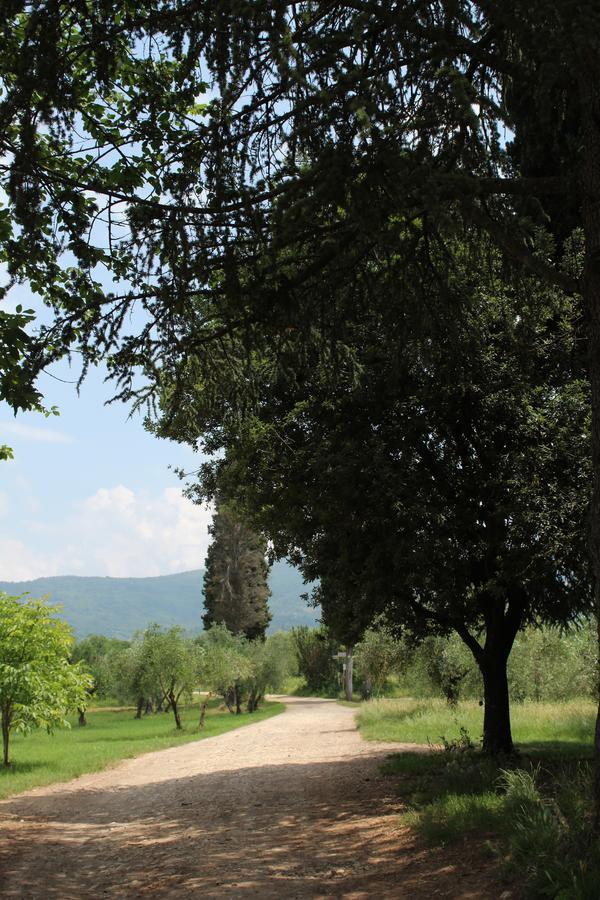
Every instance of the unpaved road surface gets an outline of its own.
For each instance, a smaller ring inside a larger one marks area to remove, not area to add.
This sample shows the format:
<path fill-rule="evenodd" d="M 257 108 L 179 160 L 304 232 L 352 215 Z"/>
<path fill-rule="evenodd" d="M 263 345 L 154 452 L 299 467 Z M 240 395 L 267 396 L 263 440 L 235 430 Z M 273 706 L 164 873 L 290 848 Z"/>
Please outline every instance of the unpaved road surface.
<path fill-rule="evenodd" d="M 498 898 L 502 892 L 489 869 L 466 847 L 443 852 L 423 849 L 399 822 L 400 803 L 394 795 L 393 780 L 379 775 L 378 763 L 398 745 L 363 742 L 356 730 L 352 710 L 327 700 L 285 698 L 288 707 L 283 714 L 220 736 L 141 756 L 100 773 L 84 776 L 70 782 L 37 789 L 0 803 L 0 897 L 63 900 L 87 898 L 353 898 L 462 898 Z"/>

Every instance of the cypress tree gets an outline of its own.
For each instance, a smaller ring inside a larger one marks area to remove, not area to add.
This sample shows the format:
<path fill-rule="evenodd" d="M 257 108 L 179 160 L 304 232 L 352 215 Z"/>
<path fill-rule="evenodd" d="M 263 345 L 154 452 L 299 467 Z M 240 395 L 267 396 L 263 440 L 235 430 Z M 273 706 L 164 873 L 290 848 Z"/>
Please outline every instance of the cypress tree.
<path fill-rule="evenodd" d="M 210 531 L 213 539 L 207 554 L 204 579 L 204 603 L 206 612 L 203 617 L 203 623 L 206 630 L 216 623 L 224 623 L 233 634 L 244 634 L 248 639 L 264 638 L 266 629 L 271 619 L 268 604 L 269 590 L 267 581 L 269 568 L 266 559 L 266 541 L 224 505 L 220 503 L 217 507 Z"/>

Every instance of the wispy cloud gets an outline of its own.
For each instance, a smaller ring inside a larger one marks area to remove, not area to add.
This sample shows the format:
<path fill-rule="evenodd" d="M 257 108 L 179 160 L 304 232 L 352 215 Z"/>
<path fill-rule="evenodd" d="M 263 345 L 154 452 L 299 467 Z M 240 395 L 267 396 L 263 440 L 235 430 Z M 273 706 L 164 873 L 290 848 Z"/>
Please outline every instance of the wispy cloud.
<path fill-rule="evenodd" d="M 63 432 L 48 428 L 35 427 L 16 422 L 1 421 L 0 424 L 0 437 L 4 432 L 10 436 L 17 437 L 32 441 L 59 444 L 72 443 L 73 438 Z"/>

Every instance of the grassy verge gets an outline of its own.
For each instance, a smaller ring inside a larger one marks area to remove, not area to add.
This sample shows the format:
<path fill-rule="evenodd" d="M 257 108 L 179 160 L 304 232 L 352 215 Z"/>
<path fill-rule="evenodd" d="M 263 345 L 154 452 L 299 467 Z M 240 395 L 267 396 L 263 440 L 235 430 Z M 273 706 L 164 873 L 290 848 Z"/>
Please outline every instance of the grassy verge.
<path fill-rule="evenodd" d="M 481 730 L 482 712 L 476 703 L 462 703 L 453 711 L 441 700 L 403 700 L 364 703 L 356 714 L 361 732 L 366 739 L 438 744 L 438 749 L 426 754 L 401 753 L 390 756 L 384 770 L 395 779 L 398 791 L 409 808 L 403 820 L 433 845 L 476 840 L 504 861 L 508 875 L 517 874 L 523 886 L 523 896 L 560 898 L 566 900 L 596 900 L 600 895 L 600 847 L 589 838 L 591 815 L 591 756 L 595 709 L 592 703 L 584 700 L 561 703 L 525 703 L 513 705 L 513 731 L 519 750 L 517 757 L 497 763 L 481 755 L 476 746 Z"/>
<path fill-rule="evenodd" d="M 32 788 L 69 779 L 85 773 L 99 771 L 119 760 L 197 740 L 215 736 L 238 727 L 260 721 L 283 711 L 285 704 L 268 702 L 253 714 L 232 715 L 218 709 L 218 701 L 211 701 L 203 730 L 198 730 L 198 707 L 183 709 L 183 731 L 176 731 L 172 714 L 151 714 L 139 720 L 134 720 L 132 710 L 112 711 L 98 710 L 88 713 L 88 726 L 78 728 L 76 716 L 70 719 L 73 728 L 56 731 L 53 735 L 38 731 L 26 736 L 15 735 L 11 740 L 11 766 L 7 769 L 0 767 L 0 799 Z"/>
<path fill-rule="evenodd" d="M 443 738 L 449 741 L 458 740 L 465 729 L 475 743 L 479 741 L 482 731 L 484 709 L 475 702 L 464 701 L 452 710 L 442 699 L 415 699 L 405 698 L 396 700 L 375 700 L 361 705 L 357 717 L 362 736 L 368 740 L 398 741 L 412 743 L 442 743 Z M 513 704 L 511 714 L 514 740 L 524 749 L 523 744 L 529 749 L 555 746 L 563 751 L 568 750 L 568 745 L 577 753 L 590 743 L 595 721 L 595 706 L 589 700 L 574 700 L 562 703 L 540 703 L 528 702 Z"/>

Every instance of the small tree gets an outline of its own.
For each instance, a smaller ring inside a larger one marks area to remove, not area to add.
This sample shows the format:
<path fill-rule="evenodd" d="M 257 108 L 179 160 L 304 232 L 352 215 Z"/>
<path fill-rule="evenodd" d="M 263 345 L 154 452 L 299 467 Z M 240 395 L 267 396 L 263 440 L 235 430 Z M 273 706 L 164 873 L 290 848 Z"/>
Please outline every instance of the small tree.
<path fill-rule="evenodd" d="M 460 639 L 455 634 L 448 637 L 430 636 L 423 641 L 420 651 L 424 661 L 426 674 L 435 690 L 441 692 L 445 698 L 449 706 L 453 707 L 457 705 L 460 698 L 463 684 L 469 675 L 472 668 L 472 659 L 470 653 Z"/>
<path fill-rule="evenodd" d="M 265 642 L 257 641 L 247 641 L 244 650 L 245 655 L 249 662 L 251 670 L 249 675 L 242 684 L 248 711 L 252 714 L 263 700 L 267 690 L 280 690 L 285 680 L 289 675 L 294 666 L 293 651 L 286 634 L 280 633 L 268 637 Z"/>
<path fill-rule="evenodd" d="M 210 691 L 222 695 L 231 712 L 241 713 L 241 684 L 252 676 L 251 662 L 246 651 L 247 639 L 240 635 L 233 635 L 224 624 L 215 624 L 195 641 L 201 652 L 198 658 L 200 683 Z"/>
<path fill-rule="evenodd" d="M 390 674 L 399 668 L 403 657 L 401 644 L 397 639 L 383 616 L 379 616 L 365 632 L 361 640 L 355 647 L 355 657 L 357 665 L 363 680 L 363 692 L 366 698 L 381 692 Z"/>
<path fill-rule="evenodd" d="M 114 661 L 116 655 L 129 647 L 129 641 L 98 635 L 90 635 L 74 644 L 71 656 L 73 661 L 82 661 L 91 674 L 94 682 L 93 688 L 95 697 L 106 699 L 114 689 L 114 679 L 113 675 Z"/>
<path fill-rule="evenodd" d="M 113 675 L 115 655 L 129 646 L 129 642 L 122 640 L 101 635 L 90 635 L 74 644 L 71 655 L 71 661 L 76 662 L 81 661 L 89 671 L 93 681 L 87 695 L 105 699 L 113 688 L 114 679 Z M 86 725 L 85 709 L 79 708 L 79 725 Z"/>
<path fill-rule="evenodd" d="M 55 617 L 58 608 L 48 605 L 44 600 L 16 598 L 0 592 L 0 704 L 3 745 L 3 764 L 9 766 L 9 741 L 12 730 L 26 732 L 41 725 L 52 731 L 53 727 L 68 726 L 65 716 L 68 709 L 86 706 L 86 694 L 92 683 L 92 678 L 84 669 L 81 663 L 71 664 L 69 660 L 73 641 L 72 632 L 67 623 Z"/>
<path fill-rule="evenodd" d="M 150 671 L 148 658 L 143 654 L 142 635 L 137 635 L 131 645 L 124 650 L 115 654 L 111 659 L 111 670 L 112 688 L 120 701 L 133 701 L 136 706 L 136 718 L 141 719 L 142 711 L 149 698 L 159 693 L 160 689 L 154 674 Z"/>
<path fill-rule="evenodd" d="M 199 668 L 197 646 L 191 641 L 184 638 L 182 629 L 177 625 L 165 631 L 157 624 L 153 624 L 144 631 L 140 650 L 141 660 L 151 682 L 156 682 L 169 703 L 174 715 L 177 730 L 182 728 L 179 707 L 179 702 L 182 696 L 190 696 L 197 682 Z"/>

